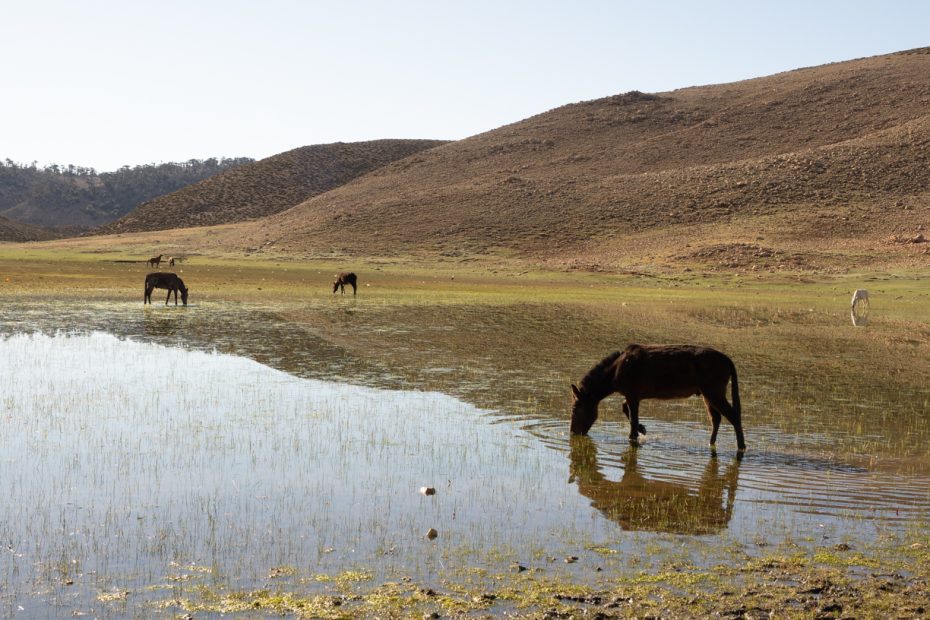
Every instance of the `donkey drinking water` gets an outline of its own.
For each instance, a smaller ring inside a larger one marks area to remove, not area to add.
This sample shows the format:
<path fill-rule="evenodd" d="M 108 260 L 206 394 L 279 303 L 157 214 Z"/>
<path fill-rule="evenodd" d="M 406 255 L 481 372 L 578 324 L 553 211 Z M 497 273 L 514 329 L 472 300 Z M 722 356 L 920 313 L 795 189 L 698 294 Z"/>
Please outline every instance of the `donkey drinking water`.
<path fill-rule="evenodd" d="M 734 426 L 739 451 L 745 450 L 736 370 L 731 358 L 713 348 L 685 345 L 645 345 L 631 344 L 622 352 L 614 352 L 599 363 L 584 376 L 578 385 L 571 385 L 574 398 L 572 408 L 571 433 L 585 435 L 596 420 L 598 413 L 598 402 L 617 391 L 627 399 L 622 408 L 630 423 L 630 442 L 635 443 L 640 433 L 645 434 L 647 429 L 639 423 L 639 402 L 644 399 L 667 399 L 684 398 L 694 395 L 702 396 L 712 423 L 711 446 L 715 444 L 722 416 Z M 726 398 L 726 387 L 732 378 L 732 407 Z"/>
<path fill-rule="evenodd" d="M 173 291 L 175 296 L 175 305 L 177 305 L 178 290 L 180 292 L 183 305 L 187 306 L 188 294 L 188 290 L 181 278 L 174 273 L 158 272 L 147 274 L 145 281 L 144 302 L 151 304 L 151 294 L 155 288 L 166 289 L 168 290 L 165 304 L 167 305 Z"/>

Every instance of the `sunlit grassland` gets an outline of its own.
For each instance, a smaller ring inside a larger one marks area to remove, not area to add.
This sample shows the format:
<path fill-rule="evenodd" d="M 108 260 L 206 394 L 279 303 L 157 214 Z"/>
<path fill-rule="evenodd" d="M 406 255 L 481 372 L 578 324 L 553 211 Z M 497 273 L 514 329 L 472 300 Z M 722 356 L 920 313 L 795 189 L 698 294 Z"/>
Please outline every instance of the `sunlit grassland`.
<path fill-rule="evenodd" d="M 190 359 L 173 349 L 106 353 L 95 363 L 78 350 L 62 366 L 78 373 L 73 388 L 62 387 L 47 355 L 31 359 L 39 383 L 17 382 L 3 402 L 5 448 L 7 489 L 21 499 L 4 537 L 19 536 L 0 575 L 5 604 L 29 572 L 34 595 L 61 612 L 91 608 L 102 616 L 188 613 L 344 617 L 422 613 L 577 613 L 583 608 L 623 616 L 709 614 L 721 610 L 788 610 L 807 618 L 836 603 L 862 618 L 891 608 L 915 611 L 926 598 L 926 562 L 930 459 L 930 284 L 918 273 L 753 276 L 695 271 L 660 275 L 541 271 L 513 261 L 297 260 L 283 256 L 187 256 L 176 268 L 191 289 L 191 309 L 142 308 L 142 282 L 151 252 L 79 252 L 0 245 L 3 333 L 102 330 L 159 345 L 249 357 L 290 376 L 213 368 L 209 356 Z M 706 449 L 708 430 L 700 400 L 646 403 L 642 412 L 650 433 L 633 459 L 616 397 L 605 403 L 588 454 L 570 451 L 567 430 L 568 385 L 609 352 L 633 342 L 700 342 L 726 351 L 737 363 L 750 450 L 742 463 L 735 459 L 731 429 L 722 427 L 718 461 Z M 848 306 L 852 290 L 865 287 L 872 295 L 868 326 L 853 327 Z M 443 392 L 478 407 L 401 392 L 369 393 L 357 407 L 351 386 Z M 313 405 L 294 376 L 327 379 L 344 385 Z M 332 274 L 348 269 L 360 274 L 358 296 L 332 294 Z M 42 403 L 27 421 L 13 402 L 17 388 Z M 50 460 L 30 474 L 9 467 L 44 455 Z M 431 505 L 415 489 L 431 482 L 441 489 Z M 79 502 L 71 497 L 83 473 L 92 481 Z M 423 539 L 424 529 L 439 522 L 438 544 Z M 143 390 L 125 388 L 124 366 Z M 399 479 L 405 484 L 396 499 L 386 490 Z M 100 383 L 88 393 L 78 387 L 81 380 Z M 671 510 L 680 497 L 692 512 Z M 341 509 L 324 507 L 331 496 Z"/>
<path fill-rule="evenodd" d="M 930 286 L 921 272 L 871 273 L 822 276 L 807 274 L 731 274 L 696 270 L 671 274 L 615 273 L 543 270 L 513 259 L 486 257 L 464 260 L 433 258 L 421 261 L 417 257 L 320 259 L 305 260 L 284 254 L 265 256 L 185 255 L 174 270 L 189 275 L 204 292 L 225 294 L 226 298 L 265 298 L 285 302 L 330 293 L 334 272 L 349 270 L 359 273 L 362 290 L 375 300 L 388 296 L 395 303 L 428 301 L 433 304 L 472 301 L 480 303 L 513 303 L 526 301 L 591 303 L 601 301 L 701 301 L 707 303 L 795 303 L 821 309 L 841 309 L 854 288 L 874 289 L 884 313 L 900 318 L 928 319 L 919 311 L 930 297 Z M 74 250 L 25 244 L 0 244 L 0 264 L 5 269 L 3 294 L 28 294 L 38 286 L 53 287 L 62 297 L 81 297 L 83 290 L 69 285 L 99 279 L 97 290 L 112 296 L 121 296 L 132 282 L 151 270 L 145 261 L 156 251 L 133 251 L 122 247 L 111 250 Z M 47 283 L 35 282 L 36 275 L 51 281 Z"/>

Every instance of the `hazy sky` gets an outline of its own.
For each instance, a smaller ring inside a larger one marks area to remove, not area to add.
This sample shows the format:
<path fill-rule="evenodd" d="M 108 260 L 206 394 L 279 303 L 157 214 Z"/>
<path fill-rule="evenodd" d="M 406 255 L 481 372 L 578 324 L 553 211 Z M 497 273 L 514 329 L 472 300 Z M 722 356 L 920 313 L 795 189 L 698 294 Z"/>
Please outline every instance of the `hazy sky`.
<path fill-rule="evenodd" d="M 634 90 L 649 92 L 763 76 L 785 70 L 930 45 L 930 2 L 889 0 L 879 2 L 783 0 L 777 2 L 729 1 L 468 1 L 234 0 L 80 1 L 0 0 L 0 159 L 92 166 L 102 171 L 128 165 L 219 156 L 267 156 L 303 145 L 384 138 L 465 138 L 567 103 Z"/>

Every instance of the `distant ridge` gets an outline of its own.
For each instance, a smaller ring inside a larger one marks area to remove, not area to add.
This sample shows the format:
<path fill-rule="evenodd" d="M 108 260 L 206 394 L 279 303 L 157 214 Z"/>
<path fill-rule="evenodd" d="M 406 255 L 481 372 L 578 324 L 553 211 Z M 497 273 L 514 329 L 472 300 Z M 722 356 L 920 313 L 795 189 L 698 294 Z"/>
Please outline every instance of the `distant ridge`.
<path fill-rule="evenodd" d="M 52 230 L 63 236 L 74 235 L 120 218 L 145 201 L 174 191 L 244 163 L 254 161 L 248 158 L 210 158 L 167 163 L 124 166 L 112 172 L 100 172 L 88 167 L 52 164 L 38 169 L 35 164 L 19 164 L 8 159 L 0 162 L 0 215 L 19 222 Z"/>
<path fill-rule="evenodd" d="M 92 234 L 105 234 L 146 231 L 225 224 L 257 219 L 287 209 L 312 197 L 330 190 L 391 162 L 445 143 L 437 140 L 388 140 L 306 146 L 238 167 L 172 193 L 148 201 L 121 219 L 96 229 Z"/>
<path fill-rule="evenodd" d="M 419 250 L 450 254 L 508 251 L 569 264 L 648 263 L 656 258 L 710 256 L 712 261 L 742 260 L 747 265 L 757 254 L 765 264 L 787 259 L 783 248 L 803 248 L 839 263 L 847 263 L 836 252 L 855 247 L 870 251 L 924 251 L 929 245 L 892 245 L 890 239 L 918 239 L 930 229 L 930 52 L 922 49 L 802 69 L 734 83 L 688 88 L 659 94 L 630 93 L 567 105 L 467 139 L 453 142 L 391 164 L 235 233 L 242 247 L 254 246 L 267 237 L 295 251 L 372 255 Z"/>
<path fill-rule="evenodd" d="M 59 235 L 44 229 L 15 221 L 0 215 L 0 241 L 7 241 L 18 242 L 47 240 L 57 238 Z"/>

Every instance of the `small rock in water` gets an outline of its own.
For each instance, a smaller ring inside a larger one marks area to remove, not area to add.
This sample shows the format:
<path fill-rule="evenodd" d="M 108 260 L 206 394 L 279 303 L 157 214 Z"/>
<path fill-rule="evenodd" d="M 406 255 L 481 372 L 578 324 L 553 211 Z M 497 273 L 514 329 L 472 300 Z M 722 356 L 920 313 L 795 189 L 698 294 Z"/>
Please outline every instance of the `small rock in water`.
<path fill-rule="evenodd" d="M 426 532 L 426 537 L 431 540 L 435 539 L 438 535 L 438 531 L 433 528 L 431 528 Z"/>
<path fill-rule="evenodd" d="M 433 487 L 424 486 L 420 488 L 419 492 L 424 495 L 427 496 L 435 495 L 436 491 L 437 490 Z"/>
<path fill-rule="evenodd" d="M 567 563 L 572 563 L 577 562 L 578 558 L 577 556 L 568 556 L 563 560 Z"/>
<path fill-rule="evenodd" d="M 510 565 L 511 570 L 515 572 L 522 572 L 528 569 L 523 565 L 517 562 L 515 562 Z"/>

